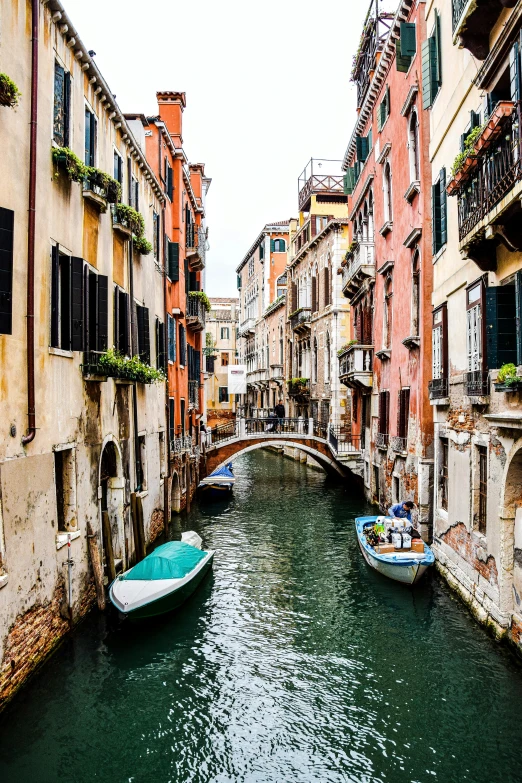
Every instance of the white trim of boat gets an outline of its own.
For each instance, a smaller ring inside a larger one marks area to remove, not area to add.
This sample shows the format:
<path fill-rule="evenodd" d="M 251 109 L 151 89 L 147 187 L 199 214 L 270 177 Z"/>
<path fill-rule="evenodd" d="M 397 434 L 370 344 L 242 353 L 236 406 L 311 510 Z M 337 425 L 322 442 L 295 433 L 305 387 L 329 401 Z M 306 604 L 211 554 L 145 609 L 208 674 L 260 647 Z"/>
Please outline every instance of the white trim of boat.
<path fill-rule="evenodd" d="M 212 475 L 205 478 L 200 481 L 199 486 L 206 485 L 217 485 L 226 484 L 233 485 L 235 482 L 235 477 L 217 476 L 212 476 Z"/>
<path fill-rule="evenodd" d="M 115 606 L 124 614 L 128 614 L 179 590 L 193 579 L 208 563 L 214 556 L 215 551 L 211 550 L 206 553 L 206 557 L 199 561 L 194 568 L 185 577 L 176 579 L 148 580 L 122 579 L 131 569 L 127 571 L 113 582 L 110 588 L 110 597 Z"/>

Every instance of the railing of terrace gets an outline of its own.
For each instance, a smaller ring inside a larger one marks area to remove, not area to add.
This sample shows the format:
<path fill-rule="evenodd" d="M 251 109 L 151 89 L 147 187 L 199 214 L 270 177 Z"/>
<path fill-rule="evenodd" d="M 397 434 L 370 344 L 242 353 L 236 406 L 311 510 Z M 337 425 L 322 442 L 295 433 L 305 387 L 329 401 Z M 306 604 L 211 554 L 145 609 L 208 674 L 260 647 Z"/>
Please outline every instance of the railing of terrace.
<path fill-rule="evenodd" d="M 342 431 L 340 425 L 330 425 L 328 431 L 328 441 L 334 451 L 338 454 L 357 452 L 361 451 L 361 437 L 358 435 L 354 435 Z"/>

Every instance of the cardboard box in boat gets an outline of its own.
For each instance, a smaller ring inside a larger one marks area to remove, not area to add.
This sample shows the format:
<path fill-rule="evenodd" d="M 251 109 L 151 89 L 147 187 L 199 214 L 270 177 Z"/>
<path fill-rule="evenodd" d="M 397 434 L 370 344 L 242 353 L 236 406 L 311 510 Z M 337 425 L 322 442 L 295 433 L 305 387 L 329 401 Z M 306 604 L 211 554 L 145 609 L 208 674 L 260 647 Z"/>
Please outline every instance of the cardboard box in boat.
<path fill-rule="evenodd" d="M 420 538 L 418 539 L 413 539 L 411 543 L 411 547 L 412 551 L 417 552 L 424 552 L 424 541 Z"/>
<path fill-rule="evenodd" d="M 389 554 L 395 552 L 395 548 L 393 544 L 389 543 L 384 543 L 386 544 L 381 544 L 375 547 L 375 550 L 377 554 Z"/>

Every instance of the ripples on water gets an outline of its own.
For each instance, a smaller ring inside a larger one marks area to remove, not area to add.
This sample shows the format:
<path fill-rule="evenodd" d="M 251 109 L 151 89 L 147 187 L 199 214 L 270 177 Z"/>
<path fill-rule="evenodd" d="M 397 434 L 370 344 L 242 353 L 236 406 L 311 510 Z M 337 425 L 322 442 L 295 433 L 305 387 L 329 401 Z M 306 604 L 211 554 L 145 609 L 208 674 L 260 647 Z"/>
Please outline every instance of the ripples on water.
<path fill-rule="evenodd" d="M 518 665 L 480 630 L 436 577 L 411 590 L 370 572 L 358 552 L 352 519 L 370 509 L 339 487 L 329 485 L 323 474 L 260 450 L 237 461 L 235 497 L 229 504 L 196 508 L 182 528 L 199 530 L 207 547 L 216 549 L 213 573 L 180 612 L 140 626 L 122 625 L 114 618 L 93 613 L 0 719 L 0 780 L 4 783 L 93 783 L 174 783 L 285 782 L 423 783 L 427 781 L 484 783 L 521 781 L 522 671 Z"/>

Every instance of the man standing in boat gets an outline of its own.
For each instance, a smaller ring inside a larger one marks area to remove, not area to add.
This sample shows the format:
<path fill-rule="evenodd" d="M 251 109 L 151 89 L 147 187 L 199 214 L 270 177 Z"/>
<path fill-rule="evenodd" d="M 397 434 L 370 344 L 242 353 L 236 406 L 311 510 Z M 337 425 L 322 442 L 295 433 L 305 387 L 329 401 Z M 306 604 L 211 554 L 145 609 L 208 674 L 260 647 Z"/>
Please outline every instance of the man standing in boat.
<path fill-rule="evenodd" d="M 414 507 L 414 502 L 409 500 L 401 502 L 390 507 L 388 511 L 388 515 L 393 518 L 397 518 L 406 519 L 411 523 L 411 512 Z"/>
<path fill-rule="evenodd" d="M 283 422 L 284 417 L 285 419 L 285 408 L 282 400 L 279 400 L 278 404 L 275 407 L 275 413 L 278 419 L 278 430 L 280 433 L 282 428 Z"/>

